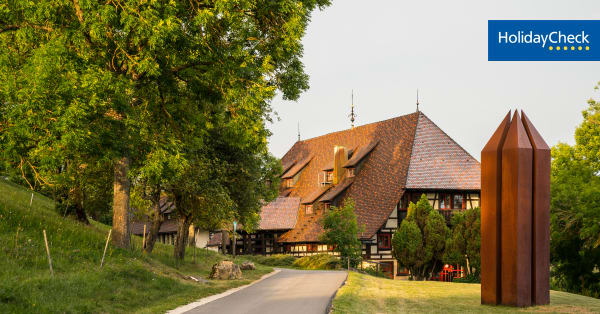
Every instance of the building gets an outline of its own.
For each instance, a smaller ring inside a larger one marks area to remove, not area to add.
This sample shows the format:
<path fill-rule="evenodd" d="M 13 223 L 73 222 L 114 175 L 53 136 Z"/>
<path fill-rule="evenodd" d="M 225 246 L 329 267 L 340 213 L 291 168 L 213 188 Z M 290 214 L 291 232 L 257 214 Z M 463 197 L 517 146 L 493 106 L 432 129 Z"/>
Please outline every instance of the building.
<path fill-rule="evenodd" d="M 352 198 L 356 205 L 355 210 L 359 224 L 366 228 L 359 236 L 363 244 L 363 259 L 377 263 L 391 278 L 402 272 L 391 255 L 391 242 L 392 234 L 406 216 L 409 202 L 416 202 L 422 194 L 426 194 L 433 207 L 441 212 L 448 222 L 453 212 L 479 206 L 480 198 L 480 163 L 421 112 L 414 113 L 305 140 L 297 141 L 282 159 L 283 170 L 279 198 L 264 207 L 261 216 L 262 220 L 257 232 L 253 234 L 244 234 L 236 243 L 238 253 L 253 254 L 285 253 L 301 256 L 333 251 L 318 241 L 323 230 L 319 222 L 328 207 L 341 205 L 345 199 Z"/>
<path fill-rule="evenodd" d="M 160 212 L 164 219 L 159 230 L 157 241 L 165 244 L 174 245 L 177 234 L 178 222 L 176 218 L 175 207 L 173 202 L 169 201 L 167 197 L 162 197 L 160 200 Z M 190 228 L 190 241 L 194 240 L 196 247 L 201 248 L 209 247 L 210 232 L 191 225 Z M 141 219 L 135 219 L 131 225 L 131 233 L 138 236 L 142 236 L 144 233 L 144 226 L 146 226 L 146 236 L 148 235 L 151 225 L 151 221 L 149 217 L 144 217 Z"/>

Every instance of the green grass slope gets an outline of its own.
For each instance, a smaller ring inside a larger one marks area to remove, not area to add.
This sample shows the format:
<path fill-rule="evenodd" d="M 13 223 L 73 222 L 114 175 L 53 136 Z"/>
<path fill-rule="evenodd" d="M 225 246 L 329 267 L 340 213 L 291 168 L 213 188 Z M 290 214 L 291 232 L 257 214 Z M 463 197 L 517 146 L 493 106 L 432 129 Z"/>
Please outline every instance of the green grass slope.
<path fill-rule="evenodd" d="M 158 243 L 150 257 L 140 252 L 141 239 L 134 236 L 134 250 L 116 249 L 109 245 L 103 269 L 99 266 L 109 227 L 95 222 L 89 227 L 55 213 L 53 201 L 34 192 L 33 205 L 29 206 L 31 192 L 21 187 L 0 179 L 0 313 L 153 313 L 162 312 L 206 296 L 222 292 L 230 288 L 250 283 L 271 271 L 270 267 L 258 265 L 256 271 L 244 271 L 244 279 L 228 281 L 211 281 L 200 283 L 185 278 L 189 276 L 206 278 L 212 265 L 225 257 L 219 254 L 200 249 L 196 250 L 196 262 L 193 261 L 193 249 L 189 248 L 184 264 L 175 265 L 172 255 L 172 247 Z M 43 237 L 43 228 L 47 233 L 55 275 L 50 275 Z"/>
<path fill-rule="evenodd" d="M 409 281 L 385 279 L 351 272 L 345 285 L 338 292 L 333 302 L 333 313 L 439 313 L 513 313 L 518 312 L 535 313 L 539 312 L 548 313 L 600 313 L 600 300 L 579 295 L 555 291 L 551 291 L 550 295 L 551 301 L 550 305 L 524 308 L 514 308 L 502 306 L 484 306 L 480 304 L 480 284 L 453 283 L 429 281 Z"/>

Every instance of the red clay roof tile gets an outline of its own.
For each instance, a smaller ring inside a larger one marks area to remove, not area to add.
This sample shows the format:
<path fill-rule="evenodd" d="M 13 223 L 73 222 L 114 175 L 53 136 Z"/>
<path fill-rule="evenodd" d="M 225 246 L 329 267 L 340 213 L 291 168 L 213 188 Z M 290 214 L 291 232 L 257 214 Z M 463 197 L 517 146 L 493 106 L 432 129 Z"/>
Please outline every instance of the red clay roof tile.
<path fill-rule="evenodd" d="M 309 155 L 299 162 L 298 162 L 286 172 L 282 175 L 283 180 L 284 179 L 288 179 L 292 178 L 299 172 L 312 160 L 313 156 Z"/>
<path fill-rule="evenodd" d="M 301 204 L 310 204 L 314 203 L 317 199 L 331 188 L 331 186 L 330 185 L 326 185 L 318 188 L 310 194 L 303 198 Z"/>
<path fill-rule="evenodd" d="M 261 208 L 261 220 L 258 229 L 261 230 L 279 230 L 292 229 L 296 224 L 300 200 L 298 197 L 279 197 Z"/>

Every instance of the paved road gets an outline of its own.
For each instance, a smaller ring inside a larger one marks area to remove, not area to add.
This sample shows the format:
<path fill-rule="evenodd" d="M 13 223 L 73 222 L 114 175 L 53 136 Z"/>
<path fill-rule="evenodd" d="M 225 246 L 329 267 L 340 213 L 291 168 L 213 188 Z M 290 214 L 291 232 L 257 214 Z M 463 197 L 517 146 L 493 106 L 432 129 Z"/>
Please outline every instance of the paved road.
<path fill-rule="evenodd" d="M 346 278 L 347 274 L 343 271 L 313 271 L 282 269 L 280 272 L 264 280 L 230 295 L 195 308 L 185 313 L 193 314 L 206 313 L 231 314 L 235 313 L 260 314 L 279 313 L 290 314 L 321 314 L 325 313 L 330 300 Z"/>

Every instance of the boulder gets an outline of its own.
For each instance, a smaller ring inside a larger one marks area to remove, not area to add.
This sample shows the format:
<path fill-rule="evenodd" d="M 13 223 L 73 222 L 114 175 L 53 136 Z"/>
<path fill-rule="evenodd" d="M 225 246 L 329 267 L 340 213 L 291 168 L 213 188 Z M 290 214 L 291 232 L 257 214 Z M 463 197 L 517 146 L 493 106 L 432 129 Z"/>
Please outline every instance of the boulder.
<path fill-rule="evenodd" d="M 244 270 L 255 270 L 256 268 L 254 264 L 254 263 L 248 261 L 244 261 L 240 266 L 241 269 Z"/>
<path fill-rule="evenodd" d="M 221 261 L 214 265 L 213 265 L 211 273 L 209 277 L 211 279 L 219 279 L 223 280 L 238 279 L 242 279 L 242 273 L 239 266 L 235 264 L 231 261 Z"/>

